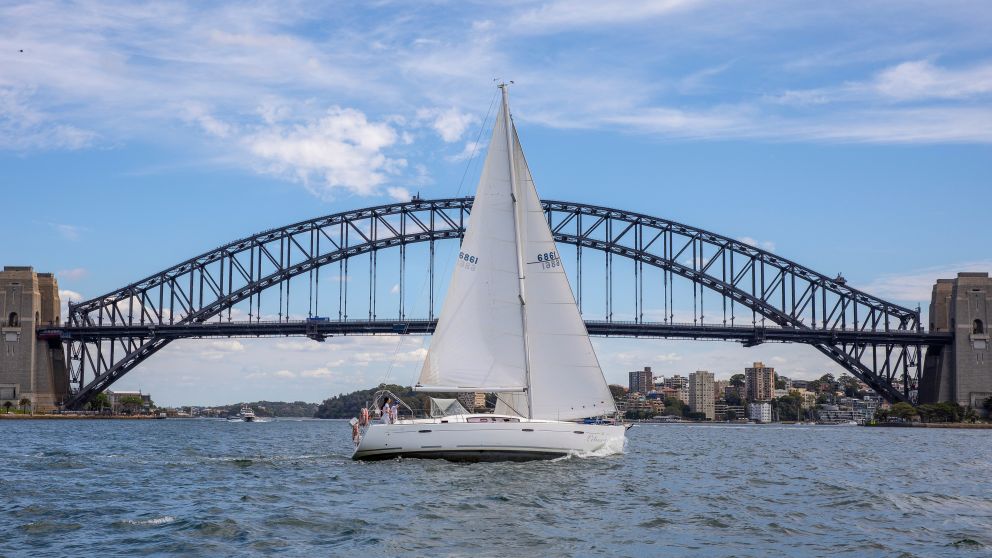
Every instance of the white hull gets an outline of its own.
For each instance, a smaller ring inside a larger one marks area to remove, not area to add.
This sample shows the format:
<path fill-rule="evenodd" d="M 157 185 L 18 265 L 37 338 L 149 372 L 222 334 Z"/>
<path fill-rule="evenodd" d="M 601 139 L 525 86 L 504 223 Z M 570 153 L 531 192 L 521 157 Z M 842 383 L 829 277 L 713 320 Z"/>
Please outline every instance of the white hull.
<path fill-rule="evenodd" d="M 439 458 L 457 461 L 520 461 L 556 458 L 572 454 L 585 455 L 605 455 L 622 452 L 626 427 L 622 425 L 597 425 L 566 422 L 535 420 L 486 414 L 476 415 L 460 415 L 428 419 L 402 420 L 394 424 L 372 423 L 365 428 L 352 457 L 357 460 L 380 460 L 398 457 Z"/>

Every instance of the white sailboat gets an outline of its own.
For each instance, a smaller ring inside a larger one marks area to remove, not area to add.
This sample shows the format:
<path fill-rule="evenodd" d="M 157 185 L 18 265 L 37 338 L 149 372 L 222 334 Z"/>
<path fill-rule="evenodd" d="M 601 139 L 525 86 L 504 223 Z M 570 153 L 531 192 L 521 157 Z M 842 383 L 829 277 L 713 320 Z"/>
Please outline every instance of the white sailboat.
<path fill-rule="evenodd" d="M 502 116 L 497 119 L 456 266 L 416 389 L 423 392 L 496 392 L 498 400 L 494 414 L 461 413 L 437 417 L 400 419 L 387 423 L 370 422 L 368 409 L 354 425 L 355 459 L 370 460 L 403 456 L 475 461 L 553 458 L 575 453 L 613 453 L 622 451 L 626 427 L 607 417 L 616 417 L 617 409 L 579 313 L 510 116 L 506 84 L 502 84 Z M 575 422 L 591 418 L 607 419 L 590 424 Z"/>

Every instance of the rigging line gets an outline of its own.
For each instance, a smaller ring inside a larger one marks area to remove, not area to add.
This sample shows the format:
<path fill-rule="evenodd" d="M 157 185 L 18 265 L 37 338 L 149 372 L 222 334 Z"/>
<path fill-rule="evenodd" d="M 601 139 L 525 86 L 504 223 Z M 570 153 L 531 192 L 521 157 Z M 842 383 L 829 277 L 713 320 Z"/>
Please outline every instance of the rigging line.
<path fill-rule="evenodd" d="M 475 160 L 481 138 L 486 129 L 486 125 L 492 112 L 498 93 L 494 92 L 488 109 L 475 141 L 472 152 L 467 161 L 457 189 L 454 197 L 458 197 L 464 185 L 464 183 L 468 170 Z"/>

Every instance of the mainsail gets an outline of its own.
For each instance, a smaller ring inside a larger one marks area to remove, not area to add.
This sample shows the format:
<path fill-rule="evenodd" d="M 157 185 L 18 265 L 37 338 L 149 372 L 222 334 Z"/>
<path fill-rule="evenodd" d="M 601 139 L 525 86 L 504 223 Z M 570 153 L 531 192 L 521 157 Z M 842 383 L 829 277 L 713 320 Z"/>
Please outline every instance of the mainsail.
<path fill-rule="evenodd" d="M 615 405 L 580 315 L 509 113 L 505 88 L 503 117 L 496 123 L 455 272 L 420 379 L 422 386 L 443 386 L 475 391 L 509 391 L 501 396 L 496 412 L 518 414 L 538 419 L 569 420 L 615 413 Z"/>

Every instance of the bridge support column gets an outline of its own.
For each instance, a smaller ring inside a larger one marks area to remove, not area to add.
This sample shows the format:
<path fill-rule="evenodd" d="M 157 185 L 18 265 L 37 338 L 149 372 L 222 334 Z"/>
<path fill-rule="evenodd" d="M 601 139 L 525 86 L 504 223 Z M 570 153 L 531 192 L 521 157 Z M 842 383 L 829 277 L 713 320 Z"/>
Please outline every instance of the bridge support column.
<path fill-rule="evenodd" d="M 939 279 L 933 288 L 929 319 L 931 331 L 954 333 L 952 344 L 941 347 L 932 347 L 927 351 L 920 390 L 920 403 L 951 401 L 980 410 L 985 399 L 992 396 L 992 346 L 989 335 L 989 325 L 992 320 L 992 280 L 987 273 L 959 273 L 956 279 Z"/>
<path fill-rule="evenodd" d="M 42 412 L 56 408 L 68 396 L 68 380 L 62 344 L 58 338 L 48 340 L 38 339 L 36 331 L 37 326 L 51 326 L 60 324 L 60 301 L 57 282 L 52 273 L 35 273 L 31 267 L 5 266 L 0 275 L 0 405 L 9 400 L 16 407 L 24 397 L 31 401 L 33 410 Z"/>

